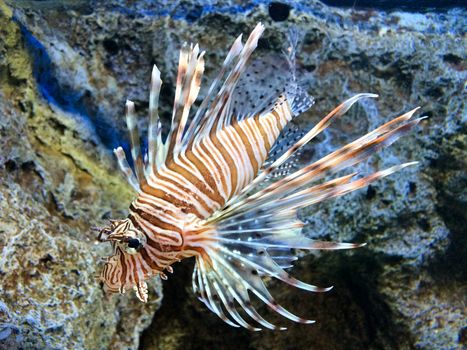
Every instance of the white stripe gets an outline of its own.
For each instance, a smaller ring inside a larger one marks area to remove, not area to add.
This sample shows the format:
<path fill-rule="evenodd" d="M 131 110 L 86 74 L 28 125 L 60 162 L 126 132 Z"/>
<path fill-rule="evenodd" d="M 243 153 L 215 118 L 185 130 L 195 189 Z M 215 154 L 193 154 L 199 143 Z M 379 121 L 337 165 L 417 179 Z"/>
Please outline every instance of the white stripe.
<path fill-rule="evenodd" d="M 138 195 L 138 199 L 146 201 L 156 206 L 164 209 L 164 212 L 168 212 L 168 211 L 172 214 L 180 212 L 180 208 L 179 208 L 172 203 L 168 201 L 158 197 L 142 192 Z M 153 181 L 156 181 L 157 178 L 154 178 Z"/>
<path fill-rule="evenodd" d="M 189 203 L 199 202 L 198 197 L 205 203 L 208 207 L 213 209 L 219 207 L 220 203 L 214 201 L 202 191 L 182 175 L 178 173 L 171 170 L 167 169 L 165 173 L 161 174 L 162 175 L 185 187 L 190 191 L 186 193 Z"/>
<path fill-rule="evenodd" d="M 269 127 L 269 131 L 267 132 L 267 136 L 270 144 L 271 146 L 272 147 L 281 131 L 278 127 L 277 124 L 278 122 L 276 116 L 275 116 L 271 113 L 262 118 L 264 118 L 265 119 L 261 121 L 261 125 L 264 127 Z"/>
<path fill-rule="evenodd" d="M 273 144 L 279 135 L 281 133 L 282 129 L 279 129 L 277 125 L 278 123 L 277 118 L 271 113 L 263 117 L 263 120 L 261 120 L 261 125 L 267 124 L 270 128 L 270 134 L 274 139 Z M 282 125 L 279 120 L 279 124 L 283 127 L 283 125 Z"/>
<path fill-rule="evenodd" d="M 252 134 L 252 135 L 256 141 L 254 145 L 255 145 L 255 149 L 257 149 L 260 155 L 260 158 L 259 167 L 260 169 L 267 155 L 268 151 L 266 148 L 266 145 L 263 137 L 257 125 L 256 124 L 255 120 L 251 119 L 246 119 L 245 122 L 246 128 L 248 128 Z"/>
<path fill-rule="evenodd" d="M 222 184 L 221 174 L 219 173 L 217 168 L 212 158 L 208 157 L 205 151 L 199 146 L 198 147 L 194 147 L 192 151 L 194 155 L 199 161 L 204 163 L 202 164 L 208 169 L 210 174 L 214 180 L 216 187 L 215 191 L 224 199 L 224 203 L 227 199 L 227 195 L 224 188 Z"/>
<path fill-rule="evenodd" d="M 215 146 L 210 138 L 211 137 L 207 137 L 202 141 L 204 145 L 209 151 L 218 165 L 220 166 L 227 187 L 225 190 L 228 196 L 232 191 L 231 171 L 228 165 L 223 156 Z"/>
<path fill-rule="evenodd" d="M 200 202 L 196 200 L 188 193 L 183 192 L 183 190 L 179 188 L 175 185 L 167 181 L 161 179 L 157 179 L 157 182 L 151 183 L 150 186 L 156 189 L 159 189 L 169 194 L 179 201 L 184 202 L 188 205 L 192 204 L 199 214 L 207 218 L 211 213 L 204 209 Z"/>

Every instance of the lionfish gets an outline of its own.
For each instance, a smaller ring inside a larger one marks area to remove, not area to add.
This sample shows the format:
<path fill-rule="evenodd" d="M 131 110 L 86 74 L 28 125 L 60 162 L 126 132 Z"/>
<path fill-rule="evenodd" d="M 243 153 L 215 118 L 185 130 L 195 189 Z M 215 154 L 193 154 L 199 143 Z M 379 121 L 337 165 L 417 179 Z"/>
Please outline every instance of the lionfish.
<path fill-rule="evenodd" d="M 130 166 L 121 147 L 114 149 L 120 168 L 138 195 L 130 205 L 128 218 L 121 220 L 111 220 L 110 226 L 100 230 L 99 239 L 112 243 L 113 255 L 106 259 L 100 277 L 109 291 L 123 293 L 132 286 L 141 302 L 148 300 L 148 288 L 145 280 L 158 275 L 163 279 L 168 278 L 164 271 L 173 272 L 172 264 L 186 258 L 194 257 L 196 261 L 192 281 L 194 292 L 209 309 L 231 326 L 257 330 L 262 329 L 248 323 L 237 310 L 238 306 L 260 326 L 270 329 L 280 329 L 263 318 L 252 305 L 250 294 L 255 295 L 274 311 L 293 321 L 306 324 L 315 322 L 297 316 L 278 304 L 265 286 L 264 278 L 273 277 L 295 287 L 314 292 L 323 292 L 331 290 L 302 282 L 285 272 L 297 258 L 292 250 L 332 250 L 357 248 L 364 244 L 317 241 L 302 234 L 303 222 L 296 217 L 299 209 L 357 190 L 414 163 L 405 163 L 355 179 L 355 173 L 328 180 L 327 176 L 363 161 L 380 149 L 391 144 L 419 123 L 422 118 L 410 120 L 417 108 L 392 120 L 353 142 L 300 169 L 291 171 L 294 155 L 359 100 L 378 96 L 370 93 L 361 93 L 343 102 L 306 133 L 283 131 L 294 118 L 311 107 L 314 101 L 297 82 L 295 64 L 295 44 L 284 52 L 288 69 L 283 74 L 282 86 L 278 88 L 264 80 L 254 81 L 255 72 L 267 79 L 270 72 L 257 72 L 247 64 L 264 30 L 260 22 L 243 45 L 241 35 L 236 39 L 196 113 L 190 116 L 190 111 L 198 95 L 204 67 L 204 54 L 197 45 L 183 46 L 180 52 L 171 126 L 164 140 L 158 113 L 158 101 L 162 83 L 159 69 L 154 65 L 150 86 L 148 139 L 147 154 L 142 154 L 134 102 L 126 101 L 126 120 L 129 131 L 134 172 Z"/>

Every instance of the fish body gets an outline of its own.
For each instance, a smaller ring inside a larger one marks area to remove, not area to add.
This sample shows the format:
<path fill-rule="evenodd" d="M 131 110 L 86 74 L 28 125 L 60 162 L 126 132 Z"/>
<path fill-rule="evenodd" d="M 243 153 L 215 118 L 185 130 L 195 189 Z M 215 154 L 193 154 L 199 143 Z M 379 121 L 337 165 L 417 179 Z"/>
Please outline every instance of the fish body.
<path fill-rule="evenodd" d="M 162 82 L 158 68 L 154 67 L 151 79 L 148 139 L 148 155 L 142 157 L 133 102 L 126 101 L 127 124 L 130 133 L 134 171 L 129 167 L 122 147 L 115 150 L 120 167 L 137 194 L 129 209 L 127 219 L 111 221 L 110 227 L 101 230 L 100 239 L 112 243 L 115 253 L 107 259 L 100 277 L 109 291 L 122 293 L 132 287 L 140 300 L 147 301 L 148 295 L 146 280 L 157 275 L 166 278 L 165 271 L 172 272 L 172 263 L 194 256 L 196 262 L 193 278 L 193 290 L 209 309 L 230 325 L 255 330 L 261 329 L 246 321 L 235 309 L 239 306 L 263 328 L 280 329 L 263 318 L 252 306 L 250 294 L 255 295 L 273 310 L 294 321 L 304 323 L 315 322 L 294 315 L 276 303 L 263 282 L 264 277 L 273 277 L 298 288 L 316 292 L 330 290 L 299 281 L 285 272 L 297 258 L 291 253 L 291 248 L 310 250 L 357 248 L 360 244 L 315 241 L 301 234 L 303 223 L 296 217 L 299 209 L 350 192 L 412 164 L 406 163 L 357 179 L 351 174 L 328 180 L 327 176 L 361 162 L 383 147 L 387 146 L 414 127 L 421 119 L 410 120 L 414 110 L 394 119 L 375 130 L 319 160 L 295 171 L 288 165 L 300 149 L 361 98 L 377 97 L 372 94 L 359 94 L 339 105 L 309 131 L 299 135 L 296 142 L 289 145 L 284 140 L 284 130 L 292 119 L 312 106 L 313 100 L 297 82 L 294 64 L 296 44 L 293 39 L 287 57 L 288 69 L 279 87 L 269 84 L 269 89 L 251 80 L 247 64 L 264 29 L 259 23 L 244 44 L 240 35 L 228 53 L 218 77 L 212 83 L 205 98 L 189 122 L 190 110 L 198 95 L 204 66 L 204 52 L 200 52 L 198 46 L 183 47 L 180 54 L 172 122 L 168 135 L 163 143 L 158 115 L 158 98 Z"/>
<path fill-rule="evenodd" d="M 204 220 L 223 207 L 228 200 L 237 195 L 248 184 L 253 180 L 264 162 L 271 148 L 282 130 L 291 119 L 291 115 L 288 111 L 289 107 L 285 106 L 281 110 L 272 112 L 260 117 L 246 119 L 223 128 L 219 131 L 202 139 L 198 143 L 175 159 L 171 161 L 159 171 L 148 178 L 148 185 L 142 188 L 143 192 L 154 197 L 165 199 L 185 213 L 191 213 Z"/>

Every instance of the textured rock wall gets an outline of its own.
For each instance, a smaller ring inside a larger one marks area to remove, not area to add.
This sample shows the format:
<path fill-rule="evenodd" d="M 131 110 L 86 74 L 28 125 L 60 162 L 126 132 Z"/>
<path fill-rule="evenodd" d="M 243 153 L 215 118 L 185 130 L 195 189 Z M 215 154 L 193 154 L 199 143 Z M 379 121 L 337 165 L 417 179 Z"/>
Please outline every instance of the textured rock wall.
<path fill-rule="evenodd" d="M 297 121 L 306 129 L 346 97 L 364 91 L 379 93 L 380 99 L 358 104 L 305 151 L 303 162 L 314 160 L 418 104 L 429 118 L 417 130 L 357 169 L 364 172 L 410 160 L 420 160 L 420 164 L 350 195 L 302 212 L 310 237 L 369 243 L 357 251 L 304 256 L 291 272 L 306 281 L 336 288 L 323 295 L 303 293 L 271 282 L 271 287 L 283 305 L 295 312 L 318 321 L 314 326 L 292 325 L 263 311 L 276 323 L 289 325 L 288 332 L 254 334 L 229 327 L 204 308 L 190 292 L 191 262 L 175 265 L 175 274 L 165 285 L 164 302 L 141 339 L 141 349 L 238 348 L 264 349 L 461 348 L 465 346 L 466 216 L 466 121 L 465 98 L 466 65 L 465 10 L 452 10 L 441 14 L 340 10 L 311 0 L 268 9 L 268 1 L 240 2 L 215 1 L 195 4 L 183 1 L 166 3 L 114 1 L 43 2 L 40 6 L 20 1 L 16 3 L 13 19 L 6 5 L 1 5 L 8 28 L 1 31 L 0 92 L 2 211 L 0 245 L 2 249 L 0 324 L 0 345 L 39 343 L 38 347 L 106 348 L 110 344 L 137 344 L 139 333 L 153 316 L 160 290 L 152 292 L 155 303 L 146 307 L 135 304 L 133 296 L 105 299 L 98 285 L 92 281 L 101 247 L 96 248 L 87 228 L 123 214 L 132 194 L 117 174 L 108 150 L 125 141 L 123 106 L 126 97 L 134 100 L 141 115 L 146 115 L 149 73 L 154 62 L 160 67 L 164 83 L 162 92 L 163 118 L 169 119 L 178 50 L 182 42 L 198 42 L 207 52 L 206 76 L 212 77 L 236 35 L 249 32 L 257 21 L 265 22 L 267 31 L 258 48 L 258 55 L 281 51 L 288 26 L 293 24 L 305 35 L 298 62 L 317 104 Z"/>
<path fill-rule="evenodd" d="M 105 255 L 104 247 L 96 246 L 94 234 L 90 233 L 89 226 L 103 224 L 106 218 L 124 213 L 131 194 L 126 185 L 117 174 L 109 153 L 80 116 L 65 110 L 46 100 L 33 73 L 36 57 L 28 46 L 33 44 L 6 4 L 0 3 L 0 177 L 0 349 L 120 349 L 139 346 L 139 334 L 147 325 L 160 302 L 161 291 L 157 280 L 152 286 L 153 302 L 144 306 L 134 297 L 126 298 L 106 297 L 94 276 L 99 273 L 99 257 Z"/>

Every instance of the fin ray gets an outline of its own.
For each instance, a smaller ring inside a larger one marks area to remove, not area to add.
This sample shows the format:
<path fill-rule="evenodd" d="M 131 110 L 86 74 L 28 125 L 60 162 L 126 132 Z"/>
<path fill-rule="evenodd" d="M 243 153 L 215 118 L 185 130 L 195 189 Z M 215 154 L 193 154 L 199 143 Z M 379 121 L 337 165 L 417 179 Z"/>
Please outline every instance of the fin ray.
<path fill-rule="evenodd" d="M 162 82 L 159 69 L 154 64 L 151 76 L 149 107 L 149 120 L 150 118 L 148 129 L 148 166 L 147 173 L 151 173 L 155 174 L 160 166 L 157 161 L 157 154 L 161 152 L 162 143 L 161 134 L 161 126 L 158 113 L 159 98 Z"/>

